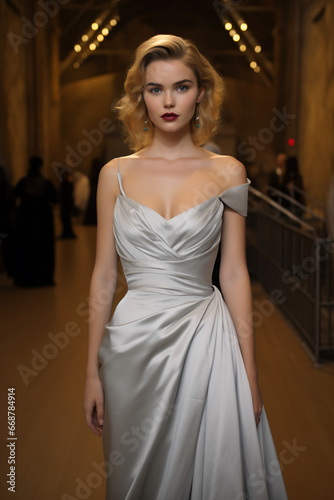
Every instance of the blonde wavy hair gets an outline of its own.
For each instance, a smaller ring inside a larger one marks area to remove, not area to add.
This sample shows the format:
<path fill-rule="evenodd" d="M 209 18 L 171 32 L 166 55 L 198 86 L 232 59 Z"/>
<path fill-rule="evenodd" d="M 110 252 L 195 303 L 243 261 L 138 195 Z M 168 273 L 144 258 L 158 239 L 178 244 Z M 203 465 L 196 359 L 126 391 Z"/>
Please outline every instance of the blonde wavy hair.
<path fill-rule="evenodd" d="M 196 145 L 200 145 L 211 139 L 219 127 L 221 115 L 221 109 L 224 93 L 224 84 L 222 78 L 203 55 L 199 51 L 192 41 L 171 34 L 160 34 L 152 37 L 140 45 L 135 52 L 134 61 L 128 69 L 124 85 L 125 92 L 114 107 L 114 111 L 118 112 L 118 116 L 122 123 L 125 141 L 134 152 L 150 145 L 153 139 L 154 125 L 148 118 L 146 106 L 142 94 L 144 90 L 146 66 L 155 60 L 181 59 L 183 63 L 192 69 L 196 77 L 199 89 L 203 84 L 205 88 L 205 93 L 200 103 L 196 105 L 200 125 L 196 128 L 195 115 L 189 124 L 193 141 Z M 144 130 L 144 122 L 147 118 L 147 131 Z"/>

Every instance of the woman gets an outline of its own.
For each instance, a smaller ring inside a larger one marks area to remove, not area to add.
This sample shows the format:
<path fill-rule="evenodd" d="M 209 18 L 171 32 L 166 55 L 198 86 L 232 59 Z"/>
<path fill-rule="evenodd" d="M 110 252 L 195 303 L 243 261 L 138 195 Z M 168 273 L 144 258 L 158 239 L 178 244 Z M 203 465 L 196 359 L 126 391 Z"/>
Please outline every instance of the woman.
<path fill-rule="evenodd" d="M 96 260 L 91 281 L 90 304 L 93 313 L 90 319 L 86 385 L 84 406 L 87 425 L 97 435 L 103 435 L 107 480 L 107 500 L 176 500 L 180 499 L 223 500 L 268 499 L 283 500 L 287 498 L 258 383 L 251 315 L 251 287 L 245 259 L 245 221 L 249 183 L 243 165 L 233 158 L 210 153 L 198 146 L 210 139 L 218 124 L 223 92 L 222 79 L 191 42 L 172 35 L 157 35 L 140 45 L 125 82 L 125 94 L 116 106 L 128 131 L 129 143 L 135 154 L 108 162 L 100 172 L 97 199 L 98 223 Z M 117 253 L 120 257 L 129 290 L 109 320 L 117 279 Z M 223 240 L 221 255 L 220 281 L 223 297 L 211 283 L 211 276 L 221 236 Z"/>

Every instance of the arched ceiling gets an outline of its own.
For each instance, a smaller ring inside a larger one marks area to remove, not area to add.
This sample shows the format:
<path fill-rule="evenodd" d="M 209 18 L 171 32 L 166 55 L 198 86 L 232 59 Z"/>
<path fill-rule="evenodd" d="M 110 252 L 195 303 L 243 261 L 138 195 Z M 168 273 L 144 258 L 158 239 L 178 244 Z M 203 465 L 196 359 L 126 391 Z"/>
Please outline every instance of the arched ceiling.
<path fill-rule="evenodd" d="M 83 1 L 74 0 L 62 5 L 59 18 L 60 32 L 60 50 L 62 82 L 66 82 L 112 72 L 123 73 L 129 65 L 135 49 L 141 42 L 154 35 L 161 33 L 171 33 L 193 40 L 201 51 L 215 66 L 222 75 L 270 86 L 273 82 L 275 69 L 275 35 L 279 17 L 280 3 L 269 0 L 170 0 L 166 1 L 152 0 L 87 0 Z M 240 38 L 239 42 L 234 41 L 225 27 L 225 22 L 230 22 Z M 104 27 L 109 29 L 109 33 L 102 42 L 96 44 L 96 37 Z M 250 66 L 253 59 L 261 69 L 256 73 Z M 242 31 L 239 25 L 242 20 L 248 25 L 247 31 Z M 98 20 L 99 30 L 92 30 L 91 24 Z M 253 51 L 256 44 L 261 46 L 260 54 Z M 239 49 L 240 44 L 246 45 L 247 50 L 242 53 Z M 88 46 L 95 41 L 97 48 L 92 51 Z M 74 47 L 78 43 L 81 47 L 81 52 L 75 52 Z M 82 42 L 83 34 L 88 34 L 88 41 Z M 111 27 L 110 22 L 113 18 L 117 20 L 115 26 Z"/>

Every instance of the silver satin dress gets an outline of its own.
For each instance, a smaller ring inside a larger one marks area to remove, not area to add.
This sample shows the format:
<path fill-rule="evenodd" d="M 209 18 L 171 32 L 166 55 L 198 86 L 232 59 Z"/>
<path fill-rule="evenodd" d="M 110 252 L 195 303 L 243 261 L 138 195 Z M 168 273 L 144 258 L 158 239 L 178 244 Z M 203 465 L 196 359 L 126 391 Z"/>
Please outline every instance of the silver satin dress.
<path fill-rule="evenodd" d="M 233 321 L 221 294 L 210 281 L 221 235 L 222 218 L 225 204 L 246 217 L 250 180 L 183 212 L 168 221 L 153 210 L 127 197 L 122 186 L 121 174 L 118 170 L 120 190 L 114 209 L 114 231 L 116 246 L 128 284 L 128 291 L 115 310 L 111 320 L 105 326 L 105 333 L 98 352 L 100 376 L 105 394 L 105 415 L 103 438 L 107 483 L 106 500 L 287 500 L 287 495 L 264 406 L 258 427 L 255 422 L 251 393 Z"/>

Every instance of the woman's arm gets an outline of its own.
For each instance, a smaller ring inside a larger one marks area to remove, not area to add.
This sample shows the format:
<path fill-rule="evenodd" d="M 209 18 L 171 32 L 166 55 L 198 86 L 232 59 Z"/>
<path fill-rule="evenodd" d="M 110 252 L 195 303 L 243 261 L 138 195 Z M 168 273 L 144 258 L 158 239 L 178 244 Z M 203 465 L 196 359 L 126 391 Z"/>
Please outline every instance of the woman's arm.
<path fill-rule="evenodd" d="M 84 402 L 84 409 L 87 426 L 97 435 L 101 437 L 101 430 L 103 423 L 104 410 L 103 391 L 98 371 L 98 352 L 104 332 L 104 325 L 109 321 L 117 283 L 117 256 L 113 232 L 113 221 L 114 207 L 118 191 L 116 158 L 103 167 L 100 171 L 97 190 L 97 234 L 95 263 L 91 279 L 89 295 L 89 308 L 90 312 L 88 334 L 88 347 L 86 371 L 86 380 Z"/>
<path fill-rule="evenodd" d="M 258 424 L 263 403 L 258 384 L 258 373 L 255 352 L 255 346 L 252 311 L 252 296 L 250 280 L 246 262 L 246 238 L 245 234 L 246 218 L 227 206 L 225 205 L 222 229 L 221 252 L 221 258 L 219 274 L 219 280 L 222 293 L 236 329 L 241 352 L 249 382 L 252 394 L 255 418 L 257 424 Z M 237 176 L 233 176 L 233 185 L 237 185 L 246 183 L 247 179 L 245 168 L 239 163 Z"/>

